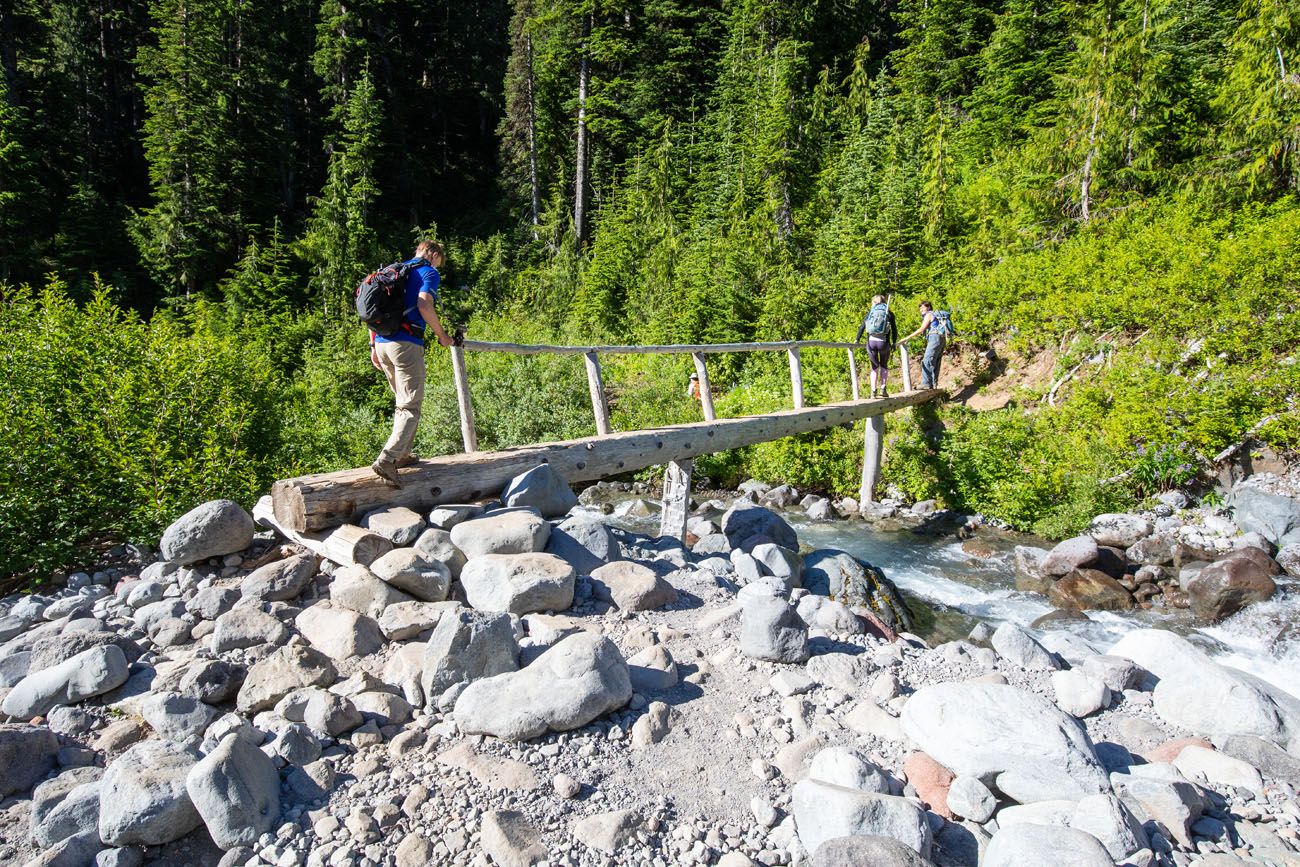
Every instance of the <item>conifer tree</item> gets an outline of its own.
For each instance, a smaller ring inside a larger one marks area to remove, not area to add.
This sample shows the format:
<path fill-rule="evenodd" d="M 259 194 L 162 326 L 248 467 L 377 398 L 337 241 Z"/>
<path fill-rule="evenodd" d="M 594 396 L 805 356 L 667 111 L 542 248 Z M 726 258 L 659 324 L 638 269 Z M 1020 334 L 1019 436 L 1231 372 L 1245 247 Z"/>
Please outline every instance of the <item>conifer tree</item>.
<path fill-rule="evenodd" d="M 21 142 L 23 133 L 21 110 L 10 102 L 10 93 L 6 77 L 0 76 L 0 284 L 8 280 L 15 266 L 25 258 L 22 247 L 26 239 L 30 215 L 29 200 L 33 192 L 33 168 Z"/>

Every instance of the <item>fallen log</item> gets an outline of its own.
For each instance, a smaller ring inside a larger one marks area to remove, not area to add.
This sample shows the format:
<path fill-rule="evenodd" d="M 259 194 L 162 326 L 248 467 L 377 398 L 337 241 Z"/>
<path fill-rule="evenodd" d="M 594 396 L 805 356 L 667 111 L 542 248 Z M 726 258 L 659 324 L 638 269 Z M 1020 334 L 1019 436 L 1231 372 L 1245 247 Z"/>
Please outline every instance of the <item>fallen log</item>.
<path fill-rule="evenodd" d="M 384 554 L 392 550 L 393 544 L 387 538 L 352 524 L 346 524 L 327 530 L 315 532 L 300 532 L 284 525 L 275 518 L 271 496 L 263 496 L 254 507 L 253 516 L 256 522 L 276 530 L 289 539 L 319 556 L 341 565 L 355 565 L 368 566 Z"/>
<path fill-rule="evenodd" d="M 403 485 L 399 490 L 388 486 L 367 467 L 277 481 L 272 487 L 273 515 L 278 526 L 299 533 L 317 531 L 357 520 L 363 514 L 380 506 L 403 505 L 422 512 L 441 504 L 473 501 L 497 495 L 513 477 L 546 462 L 570 483 L 599 480 L 606 477 L 848 423 L 943 397 L 941 390 L 924 390 L 873 400 L 850 401 L 750 417 L 726 419 L 513 448 L 494 452 L 472 452 L 425 459 L 398 471 Z"/>

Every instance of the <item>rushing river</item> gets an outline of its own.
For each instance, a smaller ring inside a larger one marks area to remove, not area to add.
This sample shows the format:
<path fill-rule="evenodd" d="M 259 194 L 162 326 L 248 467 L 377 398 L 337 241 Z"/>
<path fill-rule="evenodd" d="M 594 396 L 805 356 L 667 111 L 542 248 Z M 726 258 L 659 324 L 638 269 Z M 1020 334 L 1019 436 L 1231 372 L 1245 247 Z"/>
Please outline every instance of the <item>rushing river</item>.
<path fill-rule="evenodd" d="M 785 514 L 803 543 L 813 548 L 838 548 L 877 565 L 912 599 L 928 603 L 935 620 L 925 631 L 927 640 L 941 641 L 964 637 L 978 620 L 996 625 L 1006 620 L 1025 627 L 1053 609 L 1045 596 L 1016 590 L 1012 554 L 1016 539 L 999 538 L 997 555 L 981 559 L 963 552 L 960 541 L 951 536 L 934 537 L 905 531 L 879 531 L 859 521 L 810 522 Z M 1170 628 L 1191 638 L 1222 663 L 1245 670 L 1300 697 L 1300 582 L 1284 583 L 1272 600 L 1251 606 L 1214 627 L 1195 626 L 1188 611 L 1089 612 L 1089 619 L 1053 621 L 1048 628 L 1069 630 L 1104 652 L 1128 630 L 1146 627 Z M 604 519 L 637 531 L 656 533 L 658 519 Z"/>

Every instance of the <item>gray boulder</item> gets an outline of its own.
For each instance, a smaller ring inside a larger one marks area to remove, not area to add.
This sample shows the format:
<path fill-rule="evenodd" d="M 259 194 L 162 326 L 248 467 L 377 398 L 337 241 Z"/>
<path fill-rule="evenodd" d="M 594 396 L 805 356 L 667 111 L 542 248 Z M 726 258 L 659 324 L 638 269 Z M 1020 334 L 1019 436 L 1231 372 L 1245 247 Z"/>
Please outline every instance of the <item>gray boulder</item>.
<path fill-rule="evenodd" d="M 186 611 L 197 618 L 205 620 L 215 620 L 223 614 L 231 610 L 236 602 L 241 598 L 241 592 L 237 589 L 230 587 L 220 587 L 211 586 L 198 590 L 186 603 Z"/>
<path fill-rule="evenodd" d="M 335 660 L 354 660 L 377 652 L 384 646 L 384 637 L 376 620 L 351 610 L 321 602 L 301 611 L 295 619 L 295 625 L 304 638 L 316 649 Z"/>
<path fill-rule="evenodd" d="M 750 555 L 758 562 L 762 574 L 776 577 L 782 580 L 789 590 L 801 585 L 803 568 L 803 561 L 796 551 L 770 543 L 764 543 L 754 547 Z"/>
<path fill-rule="evenodd" d="M 31 860 L 25 863 L 23 867 L 84 867 L 91 864 L 97 864 L 97 856 L 104 847 L 95 832 L 88 832 L 66 838 Z"/>
<path fill-rule="evenodd" d="M 414 542 L 425 528 L 425 520 L 419 514 L 404 506 L 392 506 L 371 511 L 362 518 L 361 526 L 389 540 L 395 546 L 409 546 Z"/>
<path fill-rule="evenodd" d="M 753 504 L 744 500 L 737 500 L 720 519 L 721 529 L 731 548 L 739 548 L 747 540 L 755 536 L 764 536 L 772 542 L 788 549 L 798 550 L 799 545 L 797 535 L 785 520 L 770 510 Z"/>
<path fill-rule="evenodd" d="M 470 605 L 478 610 L 507 612 L 516 614 L 567 609 L 572 605 L 576 577 L 572 566 L 555 556 L 542 553 L 486 554 L 471 558 L 462 571 L 461 582 Z M 457 530 L 476 521 L 456 526 Z"/>
<path fill-rule="evenodd" d="M 1065 540 L 1056 545 L 1042 560 L 1039 568 L 1043 575 L 1058 577 L 1066 575 L 1077 569 L 1096 567 L 1101 558 L 1098 542 L 1090 536 L 1080 536 Z"/>
<path fill-rule="evenodd" d="M 187 668 L 177 689 L 181 694 L 189 696 L 211 705 L 222 704 L 234 697 L 243 681 L 245 670 L 242 666 L 234 665 L 223 660 L 201 660 Z"/>
<path fill-rule="evenodd" d="M 999 656 L 1016 665 L 1029 670 L 1055 670 L 1060 667 L 1053 655 L 1048 651 L 1023 629 L 1009 622 L 1003 622 L 995 630 L 991 639 L 992 646 Z"/>
<path fill-rule="evenodd" d="M 284 643 L 289 638 L 289 631 L 278 619 L 256 608 L 240 606 L 221 615 L 216 619 L 210 642 L 214 652 L 223 653 L 238 649 L 269 645 L 276 646 Z"/>
<path fill-rule="evenodd" d="M 1127 549 L 1153 532 L 1153 526 L 1151 521 L 1139 515 L 1124 513 L 1109 513 L 1096 516 L 1090 524 L 1087 532 L 1099 545 Z"/>
<path fill-rule="evenodd" d="M 169 526 L 161 538 L 160 549 L 164 560 L 184 565 L 241 551 L 251 545 L 254 533 L 254 523 L 250 515 L 238 504 L 230 500 L 215 500 L 203 504 L 188 512 Z"/>
<path fill-rule="evenodd" d="M 901 718 L 903 731 L 926 753 L 957 775 L 970 775 L 1019 803 L 1059 799 L 1074 799 L 1109 790 L 1108 778 L 1082 725 L 1045 698 L 1009 685 L 967 682 L 923 686 L 904 706 Z"/>
<path fill-rule="evenodd" d="M 1276 561 L 1286 574 L 1294 578 L 1300 578 L 1300 542 L 1281 547 L 1275 557 Z"/>
<path fill-rule="evenodd" d="M 567 482 L 548 464 L 542 464 L 512 479 L 502 493 L 501 498 L 506 507 L 527 507 L 535 509 L 545 518 L 556 518 L 564 515 L 577 504 L 578 500 Z"/>
<path fill-rule="evenodd" d="M 258 568 L 243 579 L 240 586 L 240 592 L 244 598 L 253 598 L 265 601 L 289 601 L 298 597 L 306 588 L 316 574 L 318 565 L 316 557 L 310 554 L 301 554 L 271 563 Z"/>
<path fill-rule="evenodd" d="M 280 780 L 274 762 L 259 749 L 232 734 L 226 737 L 210 754 L 192 766 L 185 779 L 185 789 L 214 842 L 222 849 L 228 850 L 241 845 L 253 846 L 260 836 L 276 828 L 280 815 Z"/>
<path fill-rule="evenodd" d="M 330 599 L 333 604 L 377 620 L 388 606 L 403 602 L 415 601 L 413 597 L 401 591 L 376 577 L 368 568 L 361 566 L 349 566 L 337 571 L 333 576 L 330 587 Z"/>
<path fill-rule="evenodd" d="M 237 698 L 237 709 L 246 714 L 271 708 L 285 695 L 296 689 L 308 686 L 329 686 L 338 675 L 332 661 L 317 649 L 295 645 L 290 645 L 280 648 L 251 667 Z"/>
<path fill-rule="evenodd" d="M 931 862 L 906 845 L 891 837 L 858 835 L 830 839 L 821 844 L 812 855 L 810 863 L 811 867 L 908 867 L 929 867 Z"/>
<path fill-rule="evenodd" d="M 438 623 L 424 651 L 424 664 L 421 683 L 426 700 L 432 705 L 446 691 L 457 685 L 518 670 L 519 649 L 511 619 L 508 614 L 463 610 L 447 612 Z"/>
<path fill-rule="evenodd" d="M 403 641 L 415 638 L 432 631 L 436 626 L 445 612 L 460 608 L 460 604 L 454 601 L 434 602 L 419 602 L 413 601 L 391 605 L 386 608 L 377 623 L 384 637 L 391 641 Z"/>
<path fill-rule="evenodd" d="M 198 758 L 195 754 L 164 741 L 150 740 L 135 744 L 109 765 L 103 776 L 100 800 L 99 833 L 103 842 L 112 846 L 139 845 L 160 845 L 182 838 L 202 822 L 186 790 L 185 779 Z"/>
<path fill-rule="evenodd" d="M 791 663 L 801 663 L 807 660 L 810 654 L 807 625 L 799 616 L 795 608 L 781 598 L 756 595 L 745 600 L 741 615 L 740 650 L 747 656 L 772 662 Z"/>
<path fill-rule="evenodd" d="M 55 666 L 28 674 L 5 697 L 2 707 L 4 713 L 16 719 L 29 719 L 46 713 L 56 705 L 71 705 L 109 691 L 125 683 L 129 675 L 127 660 L 119 646 L 111 644 L 91 648 Z"/>
<path fill-rule="evenodd" d="M 837 786 L 875 794 L 890 794 L 891 787 L 888 777 L 876 766 L 856 750 L 840 746 L 832 746 L 821 750 L 813 758 L 808 769 L 808 778 Z"/>
<path fill-rule="evenodd" d="M 597 520 L 576 514 L 552 529 L 545 547 L 545 552 L 557 556 L 569 563 L 578 575 L 588 575 L 605 564 L 623 559 L 616 536 L 610 527 Z"/>
<path fill-rule="evenodd" d="M 451 529 L 451 541 L 470 560 L 489 554 L 508 554 L 531 553 L 544 551 L 552 526 L 536 512 L 528 509 L 518 509 L 488 514 L 483 517 L 464 521 Z"/>
<path fill-rule="evenodd" d="M 484 511 L 484 506 L 475 504 L 445 504 L 432 509 L 428 516 L 428 521 L 432 529 L 440 529 L 448 531 L 457 524 L 469 519 L 480 516 Z"/>
<path fill-rule="evenodd" d="M 426 560 L 442 563 L 447 569 L 453 580 L 458 578 L 466 560 L 465 554 L 453 544 L 450 530 L 431 527 L 423 532 L 413 546 L 414 551 Z"/>
<path fill-rule="evenodd" d="M 997 798 L 980 780 L 972 776 L 962 775 L 956 777 L 949 788 L 947 796 L 947 804 L 950 810 L 958 816 L 982 824 L 992 817 L 997 807 Z"/>
<path fill-rule="evenodd" d="M 1188 580 L 1184 587 L 1188 594 L 1193 612 L 1204 621 L 1217 622 L 1235 613 L 1248 604 L 1264 601 L 1272 597 L 1276 589 L 1273 576 L 1281 573 L 1281 567 L 1270 556 L 1256 548 L 1245 548 L 1237 551 L 1203 568 Z"/>
<path fill-rule="evenodd" d="M 913 627 L 912 616 L 900 591 L 883 573 L 880 569 L 845 552 L 833 549 L 822 549 L 810 553 L 803 558 L 802 585 L 812 593 L 832 598 L 845 604 L 869 609 L 888 626 L 897 630 L 910 631 Z"/>
<path fill-rule="evenodd" d="M 1062 826 L 1021 823 L 1000 829 L 990 842 L 981 861 L 981 867 L 1026 867 L 1030 865 L 1052 865 L 1056 867 L 1114 867 L 1114 862 L 1098 840 L 1085 832 Z"/>
<path fill-rule="evenodd" d="M 440 602 L 446 599 L 450 588 L 451 576 L 449 568 L 439 560 L 428 560 L 412 548 L 397 548 L 371 563 L 369 569 L 379 579 L 421 601 L 430 602 Z"/>
<path fill-rule="evenodd" d="M 1076 804 L 1069 820 L 1069 827 L 1088 833 L 1102 843 L 1113 860 L 1119 861 L 1140 850 L 1148 848 L 1150 842 L 1143 825 L 1120 799 L 1112 794 L 1098 794 L 1085 797 Z"/>
<path fill-rule="evenodd" d="M 598 595 L 602 598 L 609 599 L 622 611 L 649 611 L 678 601 L 678 593 L 670 583 L 643 564 L 631 561 L 617 561 L 599 567 L 590 573 Z"/>
<path fill-rule="evenodd" d="M 1243 532 L 1258 532 L 1266 539 L 1280 548 L 1291 544 L 1300 544 L 1300 500 L 1279 494 L 1266 491 L 1248 482 L 1236 484 L 1228 496 L 1228 503 L 1233 509 L 1233 519 Z"/>
<path fill-rule="evenodd" d="M 93 833 L 97 837 L 100 806 L 101 783 L 97 778 L 74 786 L 44 809 L 38 810 L 34 807 L 32 817 L 31 839 L 38 845 L 48 849 L 71 837 Z"/>
<path fill-rule="evenodd" d="M 204 732 L 219 714 L 216 710 L 192 697 L 173 692 L 156 692 L 147 697 L 141 705 L 141 714 L 145 720 L 160 736 L 181 746 L 192 747 L 202 743 Z"/>
<path fill-rule="evenodd" d="M 551 731 L 565 731 L 580 727 L 605 713 L 622 707 L 631 699 L 632 691 L 627 665 L 617 648 L 608 638 L 580 633 L 562 639 L 525 669 L 479 680 L 469 684 L 456 701 L 454 717 L 461 730 L 469 734 L 489 734 L 508 740 L 527 740 Z"/>
<path fill-rule="evenodd" d="M 55 764 L 55 758 L 59 753 L 59 739 L 47 728 L 30 725 L 0 725 L 0 798 L 24 792 L 45 776 Z"/>
<path fill-rule="evenodd" d="M 140 657 L 142 649 L 136 642 L 120 632 L 96 628 L 89 631 L 71 632 L 43 637 L 35 641 L 31 646 L 30 671 L 34 672 L 58 665 L 92 648 L 112 644 L 120 648 L 128 663 L 133 663 Z"/>
<path fill-rule="evenodd" d="M 24 678 L 30 672 L 32 655 L 31 651 L 18 651 L 7 656 L 0 658 L 0 689 L 8 689 L 14 686 Z"/>
<path fill-rule="evenodd" d="M 796 784 L 793 791 L 791 808 L 801 842 L 808 851 L 815 852 L 826 842 L 840 837 L 865 835 L 889 837 L 905 845 L 922 857 L 928 857 L 932 839 L 932 833 L 924 810 L 914 802 L 904 798 L 865 792 L 806 778 Z"/>

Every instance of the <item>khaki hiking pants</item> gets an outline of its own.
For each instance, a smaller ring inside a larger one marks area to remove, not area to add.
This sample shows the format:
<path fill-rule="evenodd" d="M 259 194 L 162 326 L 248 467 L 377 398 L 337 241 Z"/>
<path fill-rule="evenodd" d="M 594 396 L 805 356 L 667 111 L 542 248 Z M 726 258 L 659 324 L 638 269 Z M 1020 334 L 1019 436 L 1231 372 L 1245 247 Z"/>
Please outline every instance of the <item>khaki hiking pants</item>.
<path fill-rule="evenodd" d="M 392 432 L 379 456 L 381 461 L 397 461 L 409 454 L 417 432 L 424 393 L 426 373 L 425 350 L 423 345 L 404 341 L 375 343 L 378 358 L 389 385 L 395 396 L 395 409 Z"/>

